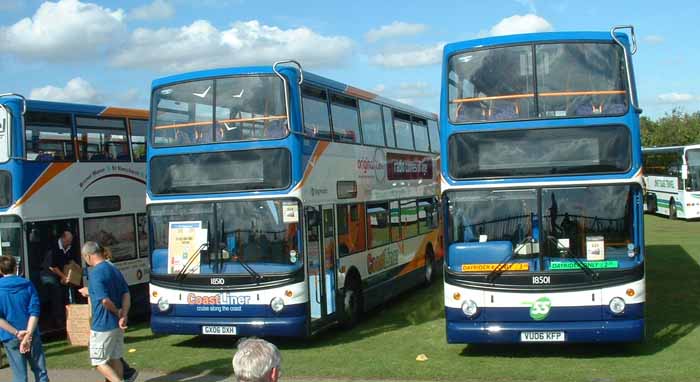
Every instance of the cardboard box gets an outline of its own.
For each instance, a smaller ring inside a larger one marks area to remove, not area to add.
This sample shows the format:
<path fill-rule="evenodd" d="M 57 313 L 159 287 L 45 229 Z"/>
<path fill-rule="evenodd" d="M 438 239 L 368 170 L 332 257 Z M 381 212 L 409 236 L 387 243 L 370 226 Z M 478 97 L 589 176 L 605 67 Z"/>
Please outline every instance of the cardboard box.
<path fill-rule="evenodd" d="M 65 265 L 63 270 L 66 275 L 68 279 L 69 284 L 76 286 L 80 286 L 82 282 L 82 267 L 78 264 L 72 261 Z"/>
<path fill-rule="evenodd" d="M 89 304 L 70 304 L 66 306 L 67 327 L 66 327 L 69 343 L 73 346 L 88 346 L 88 343 L 90 335 L 90 328 L 91 310 Z"/>

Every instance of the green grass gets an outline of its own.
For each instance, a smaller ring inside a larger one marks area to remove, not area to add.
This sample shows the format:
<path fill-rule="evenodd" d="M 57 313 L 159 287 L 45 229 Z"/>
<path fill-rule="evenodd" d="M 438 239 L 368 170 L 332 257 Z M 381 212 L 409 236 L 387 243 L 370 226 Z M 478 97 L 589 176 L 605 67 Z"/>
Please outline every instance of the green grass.
<path fill-rule="evenodd" d="M 336 377 L 384 379 L 523 381 L 559 381 L 564 380 L 593 381 L 695 381 L 700 375 L 700 364 L 697 360 L 700 348 L 700 222 L 671 221 L 653 216 L 646 216 L 647 272 L 647 340 L 644 344 L 467 346 L 463 345 L 448 345 L 445 340 L 442 295 L 442 285 L 438 282 L 430 288 L 413 291 L 368 314 L 368 318 L 352 330 L 333 329 L 311 339 L 271 339 L 282 349 L 284 377 Z M 137 350 L 126 357 L 138 367 L 180 373 L 230 374 L 230 362 L 235 344 L 234 339 L 184 336 L 154 336 L 145 326 L 128 332 L 127 347 Z M 64 341 L 45 344 L 50 368 L 83 368 L 89 365 L 85 349 L 68 347 Z M 429 357 L 428 361 L 418 363 L 415 359 L 421 352 Z"/>

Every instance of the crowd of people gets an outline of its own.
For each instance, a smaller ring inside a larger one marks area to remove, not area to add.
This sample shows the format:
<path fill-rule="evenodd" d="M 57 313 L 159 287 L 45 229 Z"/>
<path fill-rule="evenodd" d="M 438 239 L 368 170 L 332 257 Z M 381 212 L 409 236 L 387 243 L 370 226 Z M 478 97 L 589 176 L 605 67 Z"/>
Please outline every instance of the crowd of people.
<path fill-rule="evenodd" d="M 91 306 L 90 336 L 88 350 L 91 365 L 109 382 L 135 381 L 139 372 L 129 366 L 124 359 L 124 333 L 128 326 L 128 318 L 131 302 L 128 285 L 121 272 L 111 263 L 109 249 L 89 240 L 81 247 L 82 260 L 88 267 L 88 285 L 78 290 L 80 294 L 88 298 Z M 28 382 L 30 369 L 37 382 L 49 382 L 49 377 L 38 325 L 41 313 L 40 300 L 36 289 L 30 281 L 18 275 L 18 265 L 14 256 L 0 256 L 0 338 L 8 358 L 13 375 L 13 382 Z M 265 340 L 252 338 L 240 341 L 232 362 L 235 379 L 241 382 L 275 382 L 279 379 L 281 358 L 278 348 Z M 72 237 L 69 231 L 65 231 L 46 261 L 46 272 L 41 275 L 43 279 L 63 292 L 58 301 L 64 301 L 69 276 L 62 271 L 72 255 L 71 249 Z"/>

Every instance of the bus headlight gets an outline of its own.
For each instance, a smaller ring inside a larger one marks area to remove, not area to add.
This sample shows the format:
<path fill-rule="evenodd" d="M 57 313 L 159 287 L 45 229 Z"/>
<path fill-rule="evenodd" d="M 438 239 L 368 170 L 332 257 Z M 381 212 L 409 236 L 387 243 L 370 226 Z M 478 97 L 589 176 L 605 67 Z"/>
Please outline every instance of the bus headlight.
<path fill-rule="evenodd" d="M 170 306 L 170 305 L 167 299 L 163 297 L 162 297 L 158 299 L 157 304 L 158 309 L 162 312 L 164 312 L 168 310 Z"/>
<path fill-rule="evenodd" d="M 466 316 L 470 318 L 474 316 L 475 316 L 478 311 L 478 307 L 475 301 L 471 300 L 467 300 L 462 303 L 461 307 L 462 311 Z"/>
<path fill-rule="evenodd" d="M 618 315 L 624 312 L 626 305 L 625 301 L 621 298 L 620 297 L 616 297 L 610 300 L 609 307 L 610 309 L 613 314 Z"/>
<path fill-rule="evenodd" d="M 285 306 L 284 301 L 281 297 L 275 297 L 271 300 L 270 305 L 271 309 L 276 313 L 278 313 L 283 310 L 284 306 Z"/>

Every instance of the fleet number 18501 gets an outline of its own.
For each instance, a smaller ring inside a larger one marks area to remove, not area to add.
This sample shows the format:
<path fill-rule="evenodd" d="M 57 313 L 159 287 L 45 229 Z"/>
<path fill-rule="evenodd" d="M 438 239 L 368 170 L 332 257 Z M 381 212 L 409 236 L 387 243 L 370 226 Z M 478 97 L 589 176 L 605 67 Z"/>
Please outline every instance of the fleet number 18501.
<path fill-rule="evenodd" d="M 532 279 L 532 284 L 537 284 L 535 285 L 542 284 L 550 284 L 551 281 L 550 276 L 533 276 Z"/>

